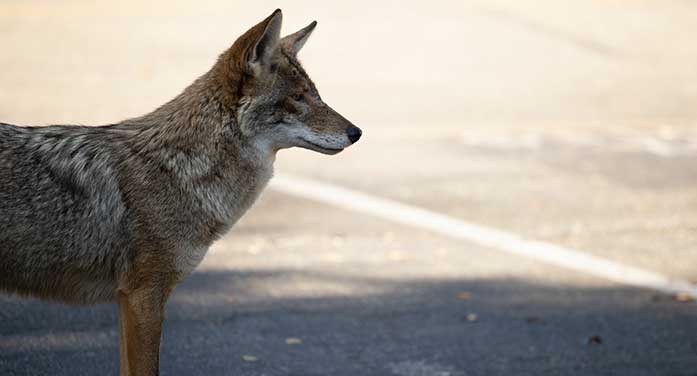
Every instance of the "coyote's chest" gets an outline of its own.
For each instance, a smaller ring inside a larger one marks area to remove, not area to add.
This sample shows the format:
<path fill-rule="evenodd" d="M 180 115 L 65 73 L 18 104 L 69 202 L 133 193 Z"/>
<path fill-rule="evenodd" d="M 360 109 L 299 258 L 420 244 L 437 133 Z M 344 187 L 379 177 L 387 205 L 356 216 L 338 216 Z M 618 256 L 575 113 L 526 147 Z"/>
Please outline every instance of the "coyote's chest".
<path fill-rule="evenodd" d="M 232 176 L 206 184 L 196 184 L 191 187 L 196 202 L 200 211 L 211 220 L 230 226 L 234 225 L 245 212 L 251 207 L 265 187 L 272 176 L 273 168 L 269 165 L 238 176 Z"/>
<path fill-rule="evenodd" d="M 174 263 L 178 274 L 182 279 L 192 272 L 202 261 L 211 243 L 230 229 L 254 203 L 272 176 L 273 172 L 273 161 L 271 158 L 268 163 L 257 164 L 254 169 L 247 166 L 238 170 L 245 172 L 240 174 L 235 173 L 223 174 L 221 179 L 211 179 L 204 183 L 192 180 L 183 186 L 192 199 L 187 201 L 194 202 L 193 210 L 201 217 L 191 222 L 196 224 L 192 230 L 192 242 L 178 251 L 174 258 Z M 210 229 L 209 226 L 217 226 Z"/>

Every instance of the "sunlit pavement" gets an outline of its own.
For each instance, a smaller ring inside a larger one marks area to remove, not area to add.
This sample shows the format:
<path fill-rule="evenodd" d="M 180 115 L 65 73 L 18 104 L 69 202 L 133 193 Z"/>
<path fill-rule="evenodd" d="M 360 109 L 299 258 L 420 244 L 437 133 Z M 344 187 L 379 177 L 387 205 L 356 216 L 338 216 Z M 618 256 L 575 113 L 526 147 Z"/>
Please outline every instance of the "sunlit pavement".
<path fill-rule="evenodd" d="M 373 195 L 412 204 L 457 218 L 697 283 L 697 69 L 697 8 L 689 2 L 558 2 L 500 1 L 386 5 L 356 2 L 341 5 L 296 3 L 283 6 L 287 33 L 316 18 L 320 25 L 302 55 L 325 100 L 365 130 L 359 144 L 332 158 L 299 150 L 280 152 L 276 171 L 341 185 Z M 168 307 L 162 350 L 162 374 L 309 375 L 697 375 L 697 305 L 665 294 L 628 287 L 431 233 L 268 190 L 235 229 L 213 247 L 198 271 L 177 289 Z M 22 124 L 70 123 L 103 124 L 142 113 L 165 101 L 212 64 L 214 58 L 236 35 L 277 7 L 269 1 L 244 6 L 234 2 L 162 3 L 143 8 L 138 2 L 93 6 L 79 2 L 9 1 L 0 5 L 0 121 Z M 75 307 L 0 297 L 0 374 L 117 375 L 118 355 L 115 306 Z"/>

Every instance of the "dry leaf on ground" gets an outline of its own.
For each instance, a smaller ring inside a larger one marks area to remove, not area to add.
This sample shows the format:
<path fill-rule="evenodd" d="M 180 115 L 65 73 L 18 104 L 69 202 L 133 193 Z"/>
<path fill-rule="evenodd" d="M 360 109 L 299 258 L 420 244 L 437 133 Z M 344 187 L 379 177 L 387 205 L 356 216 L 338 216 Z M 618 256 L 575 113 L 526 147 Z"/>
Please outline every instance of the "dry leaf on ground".
<path fill-rule="evenodd" d="M 288 345 L 295 345 L 302 344 L 302 340 L 298 338 L 292 337 L 285 339 L 285 343 Z"/>

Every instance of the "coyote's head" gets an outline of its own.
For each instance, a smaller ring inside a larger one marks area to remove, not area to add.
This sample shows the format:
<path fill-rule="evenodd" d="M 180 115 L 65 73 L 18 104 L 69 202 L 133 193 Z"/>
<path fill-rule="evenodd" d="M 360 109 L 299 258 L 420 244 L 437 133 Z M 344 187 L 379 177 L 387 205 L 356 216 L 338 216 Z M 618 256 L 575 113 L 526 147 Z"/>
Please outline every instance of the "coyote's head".
<path fill-rule="evenodd" d="M 323 102 L 315 86 L 297 59 L 297 54 L 305 43 L 316 26 L 316 21 L 293 34 L 280 38 L 282 14 L 279 9 L 238 38 L 230 49 L 220 57 L 218 65 L 222 65 L 220 79 L 228 86 L 228 97 L 235 100 L 237 124 L 244 135 L 269 148 L 275 150 L 297 146 L 327 154 L 335 154 L 354 143 L 361 137 L 362 131 Z"/>

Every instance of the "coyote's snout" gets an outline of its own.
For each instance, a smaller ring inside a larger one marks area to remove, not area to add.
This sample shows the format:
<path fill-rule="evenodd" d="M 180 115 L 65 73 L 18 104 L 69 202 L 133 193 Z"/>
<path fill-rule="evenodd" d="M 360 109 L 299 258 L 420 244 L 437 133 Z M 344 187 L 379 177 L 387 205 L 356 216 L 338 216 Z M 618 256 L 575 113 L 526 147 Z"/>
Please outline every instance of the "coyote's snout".
<path fill-rule="evenodd" d="M 159 347 L 164 304 L 174 287 L 198 265 L 212 242 L 228 230 L 252 204 L 271 177 L 277 150 L 298 146 L 330 155 L 338 152 L 359 140 L 362 131 L 325 104 L 296 56 L 316 26 L 315 22 L 291 35 L 280 38 L 282 13 L 278 10 L 237 39 L 208 72 L 201 76 L 178 96 L 149 114 L 113 125 L 94 127 L 68 126 L 24 127 L 0 123 L 0 289 L 8 292 L 73 303 L 118 302 L 120 310 L 120 367 L 122 375 L 156 375 L 159 367 Z"/>

